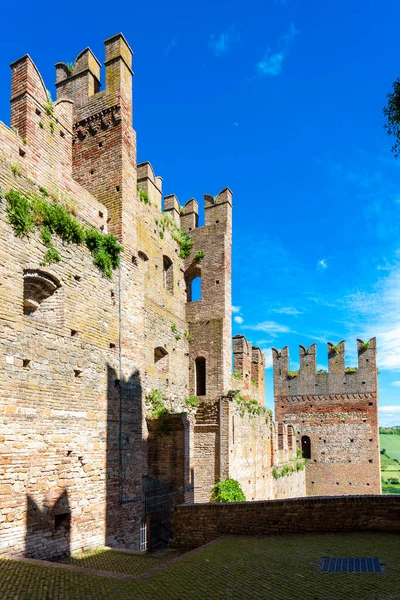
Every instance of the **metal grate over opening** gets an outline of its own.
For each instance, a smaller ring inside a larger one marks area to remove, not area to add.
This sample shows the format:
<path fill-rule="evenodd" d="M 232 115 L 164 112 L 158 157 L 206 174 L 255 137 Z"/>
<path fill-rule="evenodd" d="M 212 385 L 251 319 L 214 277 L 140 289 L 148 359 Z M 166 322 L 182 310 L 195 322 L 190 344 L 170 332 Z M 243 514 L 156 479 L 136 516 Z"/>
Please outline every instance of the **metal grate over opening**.
<path fill-rule="evenodd" d="M 320 572 L 344 572 L 353 573 L 357 572 L 368 573 L 379 573 L 383 570 L 379 558 L 370 558 L 363 557 L 359 558 L 323 558 L 321 562 Z"/>

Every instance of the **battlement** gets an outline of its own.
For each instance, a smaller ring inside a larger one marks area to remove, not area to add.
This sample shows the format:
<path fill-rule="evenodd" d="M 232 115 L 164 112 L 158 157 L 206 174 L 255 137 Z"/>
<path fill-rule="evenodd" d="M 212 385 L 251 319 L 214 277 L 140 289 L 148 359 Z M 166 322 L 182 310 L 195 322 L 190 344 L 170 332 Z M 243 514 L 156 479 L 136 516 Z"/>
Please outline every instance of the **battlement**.
<path fill-rule="evenodd" d="M 80 107 L 85 106 L 92 96 L 104 95 L 108 97 L 113 95 L 117 99 L 124 99 L 126 107 L 132 110 L 132 58 L 133 52 L 123 35 L 120 33 L 105 40 L 105 59 L 104 63 L 105 71 L 105 90 L 100 92 L 101 83 L 100 76 L 101 64 L 88 47 L 77 56 L 72 66 L 62 62 L 56 63 L 56 80 L 57 98 L 68 98 L 74 101 L 74 107 L 77 115 Z M 99 96 L 96 101 L 101 100 Z"/>
<path fill-rule="evenodd" d="M 148 162 L 144 162 L 137 165 L 137 186 L 146 193 L 151 203 L 155 205 L 161 211 L 162 195 L 162 178 L 155 175 L 152 165 Z"/>
<path fill-rule="evenodd" d="M 377 388 L 376 349 L 376 338 L 371 338 L 367 343 L 360 339 L 357 340 L 358 357 L 358 367 L 345 367 L 345 342 L 341 341 L 336 345 L 330 342 L 327 343 L 328 357 L 328 371 L 316 371 L 316 344 L 312 344 L 308 349 L 301 345 L 299 347 L 300 367 L 299 371 L 291 371 L 289 367 L 289 348 L 285 347 L 281 350 L 272 348 L 275 396 L 294 396 L 316 394 L 332 394 L 374 392 Z"/>
<path fill-rule="evenodd" d="M 206 194 L 204 196 L 204 226 L 220 224 L 225 226 L 230 225 L 231 220 L 232 200 L 232 191 L 228 188 L 223 188 L 216 197 Z M 181 220 L 181 226 L 184 231 L 188 232 L 198 228 L 198 217 L 199 213 L 197 201 L 192 197 L 180 210 Z"/>
<path fill-rule="evenodd" d="M 234 371 L 233 375 L 234 379 L 234 384 L 239 386 L 245 397 L 259 399 L 260 403 L 264 404 L 264 388 L 265 366 L 265 356 L 258 346 L 254 346 L 242 335 L 238 334 L 233 337 L 233 353 L 234 357 L 233 366 Z"/>

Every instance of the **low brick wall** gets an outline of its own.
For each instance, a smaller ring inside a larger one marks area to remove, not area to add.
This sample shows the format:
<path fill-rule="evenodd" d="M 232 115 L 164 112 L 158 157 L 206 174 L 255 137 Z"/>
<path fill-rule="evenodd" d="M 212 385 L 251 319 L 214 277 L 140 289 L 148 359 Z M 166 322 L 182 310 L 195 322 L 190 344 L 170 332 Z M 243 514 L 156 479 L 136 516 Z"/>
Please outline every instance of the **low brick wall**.
<path fill-rule="evenodd" d="M 204 544 L 223 534 L 260 535 L 279 533 L 294 533 L 374 530 L 379 531 L 400 531 L 400 496 L 375 495 L 373 496 L 355 496 L 315 497 L 281 500 L 235 503 L 181 505 L 175 508 L 174 517 L 175 531 L 172 543 L 173 547 L 194 548 Z"/>

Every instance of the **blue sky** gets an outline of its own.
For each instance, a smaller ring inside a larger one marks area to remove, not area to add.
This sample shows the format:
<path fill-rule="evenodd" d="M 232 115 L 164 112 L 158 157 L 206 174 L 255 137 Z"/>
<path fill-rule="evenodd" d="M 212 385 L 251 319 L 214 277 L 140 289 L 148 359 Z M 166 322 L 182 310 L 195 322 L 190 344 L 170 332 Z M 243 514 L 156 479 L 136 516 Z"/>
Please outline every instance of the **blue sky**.
<path fill-rule="evenodd" d="M 16 11 L 11 3 L 1 9 L 2 24 L 0 72 L 0 119 L 9 124 L 10 62 L 29 52 L 52 91 L 55 61 L 72 61 L 80 51 L 89 45 L 101 62 L 104 57 L 103 40 L 121 30 L 134 50 L 134 125 L 138 135 L 138 161 L 150 160 L 157 174 L 163 177 L 165 194 L 176 193 L 182 204 L 194 195 L 200 202 L 204 193 L 215 194 L 228 185 L 234 194 L 233 303 L 236 308 L 234 333 L 242 333 L 266 350 L 269 364 L 272 347 L 290 346 L 292 370 L 298 366 L 298 344 L 318 343 L 318 366 L 327 366 L 326 342 L 347 341 L 347 365 L 356 365 L 356 339 L 377 336 L 381 413 L 381 424 L 400 424 L 400 163 L 390 153 L 391 142 L 382 127 L 385 96 L 400 71 L 398 32 L 400 5 L 397 0 L 251 0 L 246 3 L 230 0 L 193 2 L 135 2 L 71 4 L 64 12 L 54 10 L 54 4 L 44 2 L 39 6 L 21 0 Z M 267 369 L 267 404 L 272 407 L 272 373 Z"/>

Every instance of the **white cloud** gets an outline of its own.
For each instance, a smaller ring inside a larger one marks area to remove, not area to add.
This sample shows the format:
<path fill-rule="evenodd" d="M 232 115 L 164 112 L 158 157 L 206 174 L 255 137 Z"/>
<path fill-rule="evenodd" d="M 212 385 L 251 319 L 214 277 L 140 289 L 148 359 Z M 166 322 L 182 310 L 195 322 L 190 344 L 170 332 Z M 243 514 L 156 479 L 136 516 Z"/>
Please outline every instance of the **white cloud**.
<path fill-rule="evenodd" d="M 302 314 L 302 313 L 295 308 L 289 307 L 283 307 L 279 308 L 271 309 L 271 312 L 273 312 L 281 314 L 292 315 L 294 316 Z"/>
<path fill-rule="evenodd" d="M 377 364 L 380 369 L 385 370 L 400 371 L 400 265 L 386 277 L 378 281 L 371 293 L 358 291 L 344 298 L 344 306 L 349 322 L 349 328 L 352 333 L 357 328 L 357 336 L 366 340 L 373 336 L 377 336 Z"/>
<path fill-rule="evenodd" d="M 394 426 L 400 424 L 400 405 L 394 406 L 385 406 L 379 407 L 379 426 L 389 427 Z"/>
<path fill-rule="evenodd" d="M 211 34 L 207 43 L 209 47 L 213 52 L 215 56 L 220 56 L 228 53 L 231 49 L 233 43 L 239 41 L 240 37 L 237 31 L 233 27 L 226 31 L 222 32 L 218 34 Z"/>
<path fill-rule="evenodd" d="M 325 270 L 328 266 L 327 261 L 324 257 L 323 259 L 319 260 L 317 264 L 317 268 L 320 270 Z"/>
<path fill-rule="evenodd" d="M 278 76 L 282 71 L 283 63 L 293 42 L 294 37 L 298 32 L 293 22 L 291 23 L 287 32 L 278 42 L 276 50 L 272 51 L 268 50 L 262 59 L 256 65 L 258 73 L 261 75 L 270 76 Z"/>
<path fill-rule="evenodd" d="M 281 333 L 289 333 L 291 330 L 287 326 L 277 323 L 273 321 L 266 321 L 253 325 L 246 325 L 245 328 L 251 330 L 267 332 L 268 333 L 275 337 L 276 334 Z"/>
<path fill-rule="evenodd" d="M 392 405 L 390 406 L 380 406 L 379 408 L 379 412 L 384 413 L 389 413 L 391 414 L 400 413 L 400 405 Z"/>
<path fill-rule="evenodd" d="M 241 311 L 241 307 L 240 306 L 236 306 L 232 305 L 232 313 L 239 313 Z"/>
<path fill-rule="evenodd" d="M 393 381 L 391 385 L 398 387 L 400 387 L 400 381 Z M 382 391 L 382 390 L 383 389 L 379 390 Z"/>
<path fill-rule="evenodd" d="M 234 322 L 240 324 L 242 324 L 244 320 L 243 319 L 241 316 L 235 316 L 234 318 Z"/>

